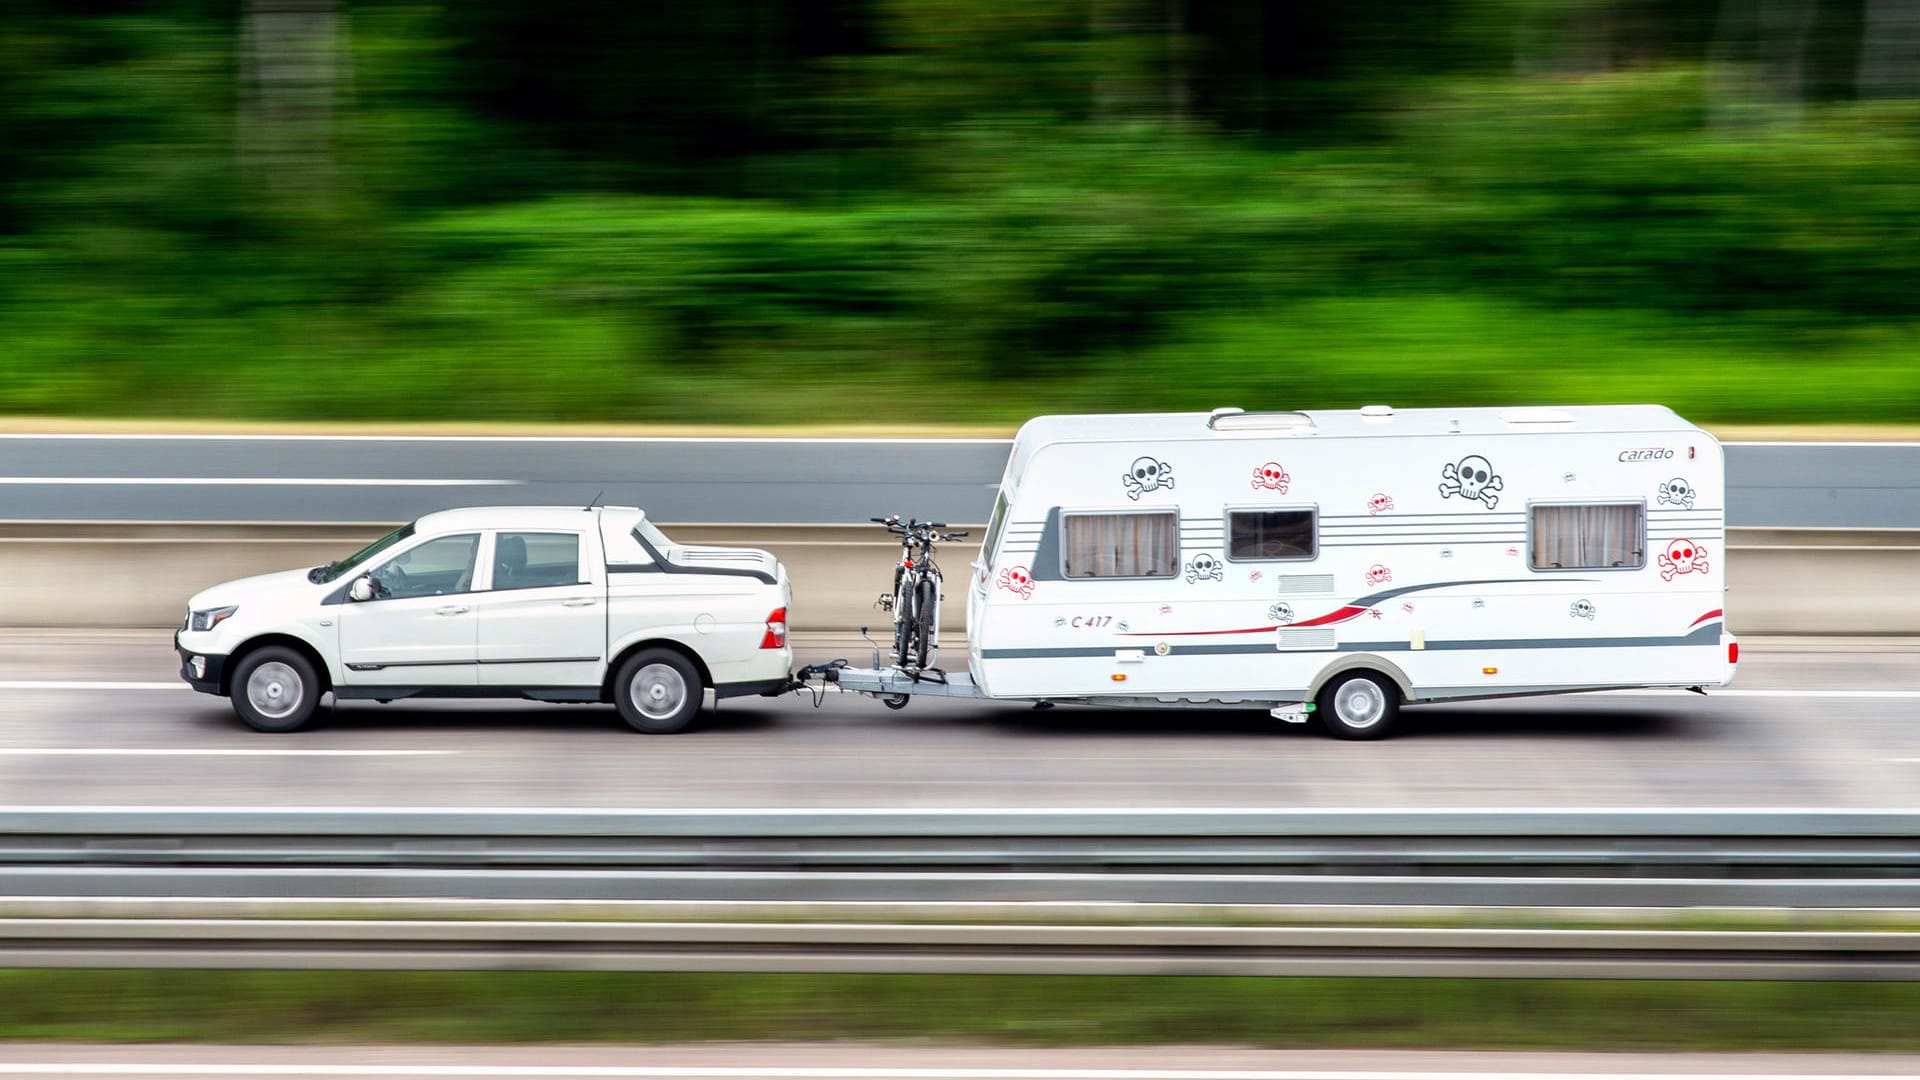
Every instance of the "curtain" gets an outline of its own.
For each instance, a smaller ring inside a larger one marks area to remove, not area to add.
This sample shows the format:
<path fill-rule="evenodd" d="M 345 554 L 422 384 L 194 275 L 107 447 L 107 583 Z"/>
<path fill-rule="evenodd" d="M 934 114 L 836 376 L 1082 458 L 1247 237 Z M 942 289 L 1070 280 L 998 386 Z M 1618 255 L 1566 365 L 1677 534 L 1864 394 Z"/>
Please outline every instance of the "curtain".
<path fill-rule="evenodd" d="M 1063 516 L 1062 525 L 1066 578 L 1129 577 L 1174 577 L 1179 570 L 1178 515 L 1173 512 Z"/>
<path fill-rule="evenodd" d="M 1644 537 L 1644 509 L 1639 503 L 1571 506 L 1533 506 L 1531 566 L 1535 569 L 1558 569 L 1637 568 L 1645 565 Z"/>

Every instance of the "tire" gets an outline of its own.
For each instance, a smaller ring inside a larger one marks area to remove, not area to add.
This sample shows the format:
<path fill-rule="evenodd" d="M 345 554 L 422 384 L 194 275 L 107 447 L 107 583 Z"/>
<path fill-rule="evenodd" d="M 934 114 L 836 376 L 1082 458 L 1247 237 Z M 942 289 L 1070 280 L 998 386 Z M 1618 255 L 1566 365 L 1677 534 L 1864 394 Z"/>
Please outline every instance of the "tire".
<path fill-rule="evenodd" d="M 911 698 L 905 694 L 891 694 L 879 697 L 882 704 L 891 710 L 897 711 L 906 708 Z"/>
<path fill-rule="evenodd" d="M 895 613 L 895 639 L 894 656 L 896 664 L 903 668 L 916 668 L 918 664 L 917 656 L 913 653 L 914 638 L 913 629 L 916 614 L 914 608 L 914 589 L 902 588 L 896 592 Z"/>
<path fill-rule="evenodd" d="M 306 726 L 314 715 L 323 692 L 321 683 L 311 662 L 296 650 L 283 647 L 265 647 L 246 654 L 233 672 L 230 694 L 232 707 L 241 721 L 254 731 L 272 734 L 294 733 Z"/>
<path fill-rule="evenodd" d="M 622 719 L 636 731 L 647 734 L 671 734 L 681 732 L 691 725 L 702 707 L 705 686 L 695 665 L 684 654 L 668 649 L 649 649 L 636 654 L 621 665 L 613 685 L 613 696 Z"/>
<path fill-rule="evenodd" d="M 1337 738 L 1352 740 L 1372 740 L 1386 737 L 1394 727 L 1400 707 L 1398 686 L 1383 676 L 1367 671 L 1356 671 L 1339 675 L 1325 685 L 1316 698 L 1315 716 L 1327 733 Z"/>
<path fill-rule="evenodd" d="M 934 658 L 931 652 L 931 643 L 933 631 L 933 621 L 938 618 L 937 585 L 930 579 L 922 578 L 916 586 L 916 595 L 914 604 L 913 639 L 917 667 L 931 668 Z"/>

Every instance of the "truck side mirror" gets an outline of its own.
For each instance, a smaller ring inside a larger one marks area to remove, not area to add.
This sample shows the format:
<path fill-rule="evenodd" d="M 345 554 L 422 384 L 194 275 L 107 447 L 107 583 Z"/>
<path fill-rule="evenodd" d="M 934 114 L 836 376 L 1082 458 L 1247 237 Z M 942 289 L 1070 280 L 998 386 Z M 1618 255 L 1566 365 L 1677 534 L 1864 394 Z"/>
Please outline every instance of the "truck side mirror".
<path fill-rule="evenodd" d="M 375 584 L 371 576 L 362 576 L 354 581 L 349 588 L 348 595 L 351 600 L 358 602 L 363 602 L 373 599 L 376 594 Z"/>

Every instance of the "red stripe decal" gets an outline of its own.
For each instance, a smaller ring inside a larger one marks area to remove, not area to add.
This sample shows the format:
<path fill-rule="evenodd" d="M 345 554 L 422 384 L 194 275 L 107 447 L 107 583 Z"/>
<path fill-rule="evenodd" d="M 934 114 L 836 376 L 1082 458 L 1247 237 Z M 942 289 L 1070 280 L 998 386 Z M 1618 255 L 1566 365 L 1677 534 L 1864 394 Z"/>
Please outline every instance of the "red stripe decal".
<path fill-rule="evenodd" d="M 1689 629 L 1699 626 L 1702 623 L 1714 619 L 1723 617 L 1724 612 L 1723 609 L 1716 609 L 1699 617 L 1690 624 Z"/>
<path fill-rule="evenodd" d="M 1279 628 L 1278 626 L 1237 629 L 1170 632 L 1128 632 L 1118 636 L 1147 636 L 1158 637 L 1181 636 L 1206 636 L 1240 634 L 1269 633 Z"/>
<path fill-rule="evenodd" d="M 1368 608 L 1346 605 L 1335 611 L 1317 618 L 1293 623 L 1292 627 L 1306 627 L 1331 624 L 1350 620 L 1364 614 Z"/>

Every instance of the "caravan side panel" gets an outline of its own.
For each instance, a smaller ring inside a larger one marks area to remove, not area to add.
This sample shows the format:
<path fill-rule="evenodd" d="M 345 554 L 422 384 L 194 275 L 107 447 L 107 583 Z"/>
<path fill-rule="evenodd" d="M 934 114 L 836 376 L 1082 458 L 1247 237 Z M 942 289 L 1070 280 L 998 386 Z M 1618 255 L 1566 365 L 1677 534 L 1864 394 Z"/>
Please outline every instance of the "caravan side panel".
<path fill-rule="evenodd" d="M 1328 674 L 1368 656 L 1404 675 L 1414 700 L 1620 686 L 1722 685 L 1731 678 L 1724 631 L 1724 481 L 1720 445 L 1696 428 L 1665 431 L 1326 437 L 1219 436 L 1128 442 L 1120 431 L 1111 440 L 1056 443 L 1030 451 L 997 544 L 972 582 L 970 645 L 976 678 L 994 697 L 1260 703 L 1305 700 Z M 1302 512 L 1312 515 L 1311 543 L 1302 548 L 1291 532 Z"/>

